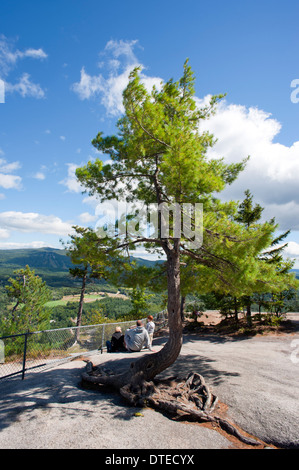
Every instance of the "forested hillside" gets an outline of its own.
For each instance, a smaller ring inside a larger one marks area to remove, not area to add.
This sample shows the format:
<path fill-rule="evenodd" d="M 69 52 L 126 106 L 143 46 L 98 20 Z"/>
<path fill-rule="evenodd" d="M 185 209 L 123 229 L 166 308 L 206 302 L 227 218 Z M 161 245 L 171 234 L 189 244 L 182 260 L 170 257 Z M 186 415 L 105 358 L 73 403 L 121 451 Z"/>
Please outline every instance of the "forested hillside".
<path fill-rule="evenodd" d="M 69 269 L 73 266 L 66 250 L 47 248 L 34 249 L 0 250 L 0 315 L 6 316 L 6 312 L 13 307 L 14 302 L 8 299 L 6 287 L 9 283 L 9 278 L 13 278 L 15 271 L 23 269 L 27 266 L 45 281 L 51 292 L 51 300 L 44 305 L 48 312 L 49 326 L 57 328 L 73 326 L 77 313 L 82 280 L 70 276 Z M 102 322 L 106 319 L 111 321 L 129 314 L 132 309 L 132 305 L 129 295 L 130 289 L 126 289 L 121 286 L 116 286 L 103 279 L 94 279 L 87 285 L 83 313 L 83 324 Z M 162 309 L 162 294 L 156 294 L 151 296 L 145 313 L 155 313 Z M 137 258 L 133 258 L 137 265 L 151 266 L 156 262 Z"/>
<path fill-rule="evenodd" d="M 27 265 L 36 272 L 35 273 L 41 276 L 48 286 L 57 288 L 62 287 L 75 287 L 78 285 L 78 281 L 69 275 L 69 269 L 72 265 L 70 258 L 66 255 L 66 250 L 50 248 L 40 248 L 38 249 L 24 249 L 0 250 L 0 285 L 5 285 L 7 279 L 13 275 L 13 271 L 22 268 L 23 268 Z M 142 264 L 148 266 L 152 265 L 156 262 L 138 258 L 133 258 L 138 264 Z M 104 285 L 108 284 L 104 281 L 99 281 L 100 284 Z"/>

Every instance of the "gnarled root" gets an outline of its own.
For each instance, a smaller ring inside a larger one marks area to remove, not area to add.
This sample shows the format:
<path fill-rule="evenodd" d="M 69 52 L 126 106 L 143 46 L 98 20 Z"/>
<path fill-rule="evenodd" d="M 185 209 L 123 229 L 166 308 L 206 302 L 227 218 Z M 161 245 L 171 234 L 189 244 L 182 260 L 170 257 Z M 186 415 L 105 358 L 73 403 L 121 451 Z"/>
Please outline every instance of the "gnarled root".
<path fill-rule="evenodd" d="M 143 372 L 139 371 L 130 377 L 130 381 L 125 382 L 125 378 L 128 379 L 128 375 L 113 375 L 113 372 L 106 368 L 97 368 L 93 367 L 92 362 L 87 362 L 86 370 L 82 377 L 83 382 L 106 385 L 116 388 L 129 404 L 133 406 L 147 406 L 170 414 L 174 416 L 184 416 L 198 422 L 213 423 L 217 424 L 227 433 L 234 436 L 244 443 L 253 446 L 261 445 L 262 443 L 250 437 L 245 436 L 234 426 L 226 420 L 214 413 L 218 401 L 218 397 L 214 395 L 206 384 L 204 378 L 199 374 L 195 373 L 191 373 L 183 380 L 174 377 L 162 380 L 146 381 Z"/>

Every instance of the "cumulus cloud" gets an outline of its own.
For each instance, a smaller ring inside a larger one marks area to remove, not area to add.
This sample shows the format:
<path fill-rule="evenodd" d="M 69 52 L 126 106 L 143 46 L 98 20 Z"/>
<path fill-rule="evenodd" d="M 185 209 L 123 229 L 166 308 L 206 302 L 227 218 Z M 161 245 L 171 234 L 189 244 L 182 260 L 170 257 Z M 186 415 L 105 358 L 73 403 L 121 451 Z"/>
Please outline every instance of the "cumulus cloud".
<path fill-rule="evenodd" d="M 94 222 L 97 218 L 97 216 L 95 215 L 93 215 L 88 212 L 81 213 L 79 217 L 82 223 L 87 224 L 91 222 Z"/>
<path fill-rule="evenodd" d="M 5 159 L 1 158 L 0 159 L 0 187 L 2 187 L 5 189 L 21 189 L 21 184 L 22 178 L 19 176 L 11 174 L 13 172 L 21 167 L 20 163 L 17 161 L 10 163 L 8 163 Z"/>
<path fill-rule="evenodd" d="M 0 187 L 2 187 L 5 189 L 20 189 L 21 187 L 21 177 L 15 175 L 5 174 L 0 173 Z"/>
<path fill-rule="evenodd" d="M 23 98 L 27 97 L 31 97 L 35 98 L 40 99 L 45 97 L 45 93 L 39 84 L 32 82 L 29 74 L 24 73 L 21 77 L 17 83 L 13 84 L 9 83 L 5 83 L 5 93 L 11 93 L 16 92 L 20 94 Z"/>
<path fill-rule="evenodd" d="M 63 222 L 59 217 L 52 215 L 47 215 L 31 212 L 27 213 L 15 211 L 6 211 L 0 213 L 0 229 L 8 231 L 6 232 L 15 231 L 26 233 L 34 233 L 36 232 L 46 234 L 53 234 L 63 236 L 65 236 L 72 232 L 72 225 L 68 222 Z"/>
<path fill-rule="evenodd" d="M 4 239 L 9 238 L 10 234 L 8 230 L 0 228 L 0 239 Z"/>
<path fill-rule="evenodd" d="M 0 77 L 5 81 L 5 93 L 18 93 L 23 97 L 43 98 L 46 94 L 39 84 L 34 83 L 31 79 L 29 73 L 23 73 L 19 80 L 15 83 L 11 83 L 7 79 L 11 71 L 15 68 L 18 61 L 22 59 L 28 58 L 40 60 L 47 58 L 47 54 L 40 47 L 39 49 L 29 48 L 23 51 L 15 48 L 14 41 L 7 39 L 4 35 L 0 35 Z"/>
<path fill-rule="evenodd" d="M 130 72 L 136 67 L 140 67 L 144 69 L 143 65 L 139 62 L 135 55 L 134 50 L 138 42 L 137 40 L 129 41 L 117 41 L 111 40 L 106 45 L 105 49 L 101 54 L 106 59 L 99 64 L 101 66 L 106 65 L 109 71 L 108 78 L 101 74 L 95 75 L 91 75 L 86 72 L 84 65 L 81 69 L 80 76 L 80 81 L 73 84 L 72 89 L 79 97 L 81 100 L 90 99 L 95 97 L 99 97 L 101 103 L 106 109 L 108 115 L 113 116 L 120 115 L 124 110 L 122 102 L 122 94 L 128 83 Z M 161 86 L 161 79 L 157 77 L 150 77 L 142 72 L 141 79 L 147 90 L 151 90 L 154 85 L 158 88 Z"/>
<path fill-rule="evenodd" d="M 37 172 L 33 177 L 36 179 L 40 180 L 44 180 L 46 178 L 45 174 L 41 172 Z"/>
<path fill-rule="evenodd" d="M 289 242 L 287 247 L 285 248 L 286 254 L 290 257 L 296 257 L 299 261 L 299 243 L 297 243 L 292 241 L 290 242 Z"/>
<path fill-rule="evenodd" d="M 19 59 L 29 58 L 38 59 L 38 60 L 47 58 L 49 56 L 41 48 L 37 49 L 31 48 L 21 51 L 19 49 L 15 49 L 14 41 L 10 40 L 6 37 L 4 35 L 0 35 L 0 65 L 2 74 L 7 75 L 11 68 L 16 64 Z"/>
<path fill-rule="evenodd" d="M 276 142 L 282 125 L 268 113 L 258 108 L 247 108 L 241 105 L 230 104 L 223 100 L 215 115 L 201 125 L 201 130 L 209 130 L 218 140 L 214 147 L 209 150 L 209 157 L 224 157 L 226 162 L 235 162 L 240 161 L 249 155 L 250 159 L 245 169 L 234 183 L 223 191 L 222 196 L 226 199 L 235 199 L 242 200 L 246 189 L 251 190 L 255 200 L 265 207 L 263 216 L 269 219 L 275 216 L 276 220 L 281 224 L 281 229 L 289 229 L 298 230 L 299 200 L 298 184 L 299 164 L 299 142 L 294 142 L 290 147 Z M 208 99 L 202 101 L 198 100 L 199 105 Z"/>
<path fill-rule="evenodd" d="M 105 51 L 108 52 L 107 51 L 111 52 L 113 59 L 117 59 L 122 56 L 123 57 L 129 62 L 132 63 L 137 62 L 137 59 L 134 52 L 134 47 L 138 44 L 138 40 L 111 40 L 109 41 L 108 41 L 105 47 Z"/>
<path fill-rule="evenodd" d="M 21 168 L 21 165 L 19 161 L 17 161 L 10 163 L 6 163 L 8 162 L 4 159 L 0 158 L 0 171 L 3 173 L 7 173 L 12 172 L 16 170 Z"/>
<path fill-rule="evenodd" d="M 293 260 L 294 262 L 294 268 L 299 268 L 299 243 L 298 243 L 294 241 L 289 241 L 287 246 L 284 249 L 284 255 L 285 257 Z"/>
<path fill-rule="evenodd" d="M 33 241 L 31 242 L 24 243 L 20 242 L 0 242 L 0 249 L 8 250 L 11 249 L 22 249 L 31 248 L 35 249 L 49 247 L 56 248 L 55 246 L 50 244 L 43 241 Z"/>
<path fill-rule="evenodd" d="M 23 52 L 17 51 L 18 55 L 18 57 L 22 58 L 26 57 L 30 57 L 36 59 L 44 59 L 48 57 L 48 56 L 41 48 L 37 49 L 29 48 L 31 49 L 28 49 Z"/>
<path fill-rule="evenodd" d="M 77 193 L 83 192 L 84 189 L 78 181 L 76 177 L 75 172 L 79 165 L 73 163 L 69 163 L 70 164 L 67 164 L 68 168 L 67 177 L 61 181 L 60 180 L 60 184 L 62 184 L 66 186 L 68 192 L 72 192 Z"/>

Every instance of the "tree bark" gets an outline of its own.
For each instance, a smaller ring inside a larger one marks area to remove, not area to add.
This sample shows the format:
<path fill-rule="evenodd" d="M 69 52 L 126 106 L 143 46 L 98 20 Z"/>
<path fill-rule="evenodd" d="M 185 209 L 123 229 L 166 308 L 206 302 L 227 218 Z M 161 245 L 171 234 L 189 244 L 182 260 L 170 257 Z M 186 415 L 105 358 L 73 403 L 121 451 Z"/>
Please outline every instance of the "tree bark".
<path fill-rule="evenodd" d="M 238 322 L 238 306 L 237 299 L 238 298 L 234 297 L 234 312 L 236 325 Z"/>
<path fill-rule="evenodd" d="M 76 326 L 78 327 L 76 331 L 76 341 L 80 340 L 79 339 L 80 333 L 80 328 L 82 321 L 82 315 L 83 311 L 84 299 L 86 287 L 87 277 L 87 273 L 84 273 L 82 280 L 81 292 L 80 296 L 79 307 L 78 311 L 77 318 Z"/>
<path fill-rule="evenodd" d="M 249 296 L 247 299 L 246 310 L 246 314 L 247 324 L 250 328 L 252 325 L 251 308 L 251 300 Z"/>

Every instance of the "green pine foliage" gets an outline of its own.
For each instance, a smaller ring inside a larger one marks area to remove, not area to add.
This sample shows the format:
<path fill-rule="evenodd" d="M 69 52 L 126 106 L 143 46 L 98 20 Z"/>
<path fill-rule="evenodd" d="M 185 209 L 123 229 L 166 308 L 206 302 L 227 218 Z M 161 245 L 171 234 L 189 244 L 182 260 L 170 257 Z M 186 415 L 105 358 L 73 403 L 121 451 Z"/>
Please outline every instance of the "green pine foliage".
<path fill-rule="evenodd" d="M 30 269 L 28 265 L 24 268 L 14 272 L 14 277 L 9 278 L 6 290 L 8 298 L 12 305 L 8 307 L 5 314 L 0 317 L 0 330 L 2 335 L 7 335 L 37 331 L 49 327 L 49 315 L 44 305 L 51 299 L 51 293 L 45 282 Z"/>

